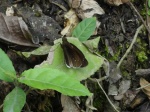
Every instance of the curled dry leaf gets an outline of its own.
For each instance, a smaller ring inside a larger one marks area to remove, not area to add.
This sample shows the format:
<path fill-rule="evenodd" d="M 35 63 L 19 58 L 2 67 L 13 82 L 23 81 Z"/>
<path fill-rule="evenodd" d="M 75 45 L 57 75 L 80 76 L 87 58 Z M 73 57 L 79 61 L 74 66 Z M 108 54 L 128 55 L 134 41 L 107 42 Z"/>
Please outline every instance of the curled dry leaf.
<path fill-rule="evenodd" d="M 110 65 L 110 72 L 109 70 L 110 74 L 108 78 L 110 84 L 115 83 L 120 79 L 122 78 L 122 75 L 120 69 L 118 69 L 116 68 L 117 64 L 115 62 L 111 62 Z"/>
<path fill-rule="evenodd" d="M 105 0 L 105 2 L 109 3 L 107 4 L 118 6 L 124 3 L 126 3 L 130 1 L 128 0 Z"/>
<path fill-rule="evenodd" d="M 0 39 L 1 40 L 7 43 L 12 44 L 24 46 L 37 47 L 39 46 L 34 44 L 33 44 L 31 40 L 32 36 L 26 24 L 21 17 L 13 16 L 5 16 L 4 14 L 0 13 Z"/>
<path fill-rule="evenodd" d="M 105 13 L 104 11 L 95 0 L 72 0 L 71 6 L 76 9 L 78 16 L 83 19 L 85 18 L 89 18 L 94 16 L 93 15 L 97 14 L 101 15 Z"/>
<path fill-rule="evenodd" d="M 72 9 L 70 10 L 64 15 L 66 22 L 65 23 L 65 27 L 61 32 L 62 35 L 71 36 L 72 32 L 75 27 L 79 22 L 79 20 L 74 10 Z"/>
<path fill-rule="evenodd" d="M 96 110 L 98 109 L 93 106 L 94 95 L 92 95 L 88 97 L 85 104 L 86 106 L 86 112 L 90 112 L 91 110 L 91 112 L 95 110 Z"/>
<path fill-rule="evenodd" d="M 148 97 L 150 100 L 150 83 L 143 78 L 140 78 L 140 85 L 143 89 L 142 90 Z"/>
<path fill-rule="evenodd" d="M 117 86 L 116 84 L 110 84 L 108 90 L 108 95 L 113 95 L 114 96 L 118 95 L 118 91 Z"/>
<path fill-rule="evenodd" d="M 144 104 L 147 98 L 147 97 L 143 92 L 140 92 L 136 93 L 136 95 L 132 101 L 130 102 L 129 107 L 129 108 L 133 110 L 137 108 L 139 105 Z M 142 112 L 149 112 L 147 111 L 139 111 Z M 140 105 L 140 107 L 141 107 L 141 106 Z"/>
<path fill-rule="evenodd" d="M 131 82 L 131 80 L 122 80 L 119 85 L 120 85 L 118 92 L 119 90 L 119 94 L 123 94 L 127 92 L 126 91 L 130 88 Z"/>
<path fill-rule="evenodd" d="M 70 7 L 74 8 L 78 8 L 80 5 L 82 0 L 68 0 L 68 3 Z"/>
<path fill-rule="evenodd" d="M 63 111 L 61 112 L 80 112 L 80 110 L 75 103 L 70 97 L 63 95 L 61 95 L 61 101 L 63 109 Z"/>
<path fill-rule="evenodd" d="M 117 100 L 121 100 L 124 96 L 124 95 L 130 87 L 131 83 L 131 80 L 122 80 L 119 85 L 118 93 L 120 93 L 118 95 L 114 96 L 114 99 Z"/>
<path fill-rule="evenodd" d="M 82 19 L 93 17 L 95 14 L 101 15 L 105 13 L 104 11 L 95 0 L 68 0 L 68 4 L 71 5 L 69 6 L 75 9 L 77 15 Z M 97 28 L 98 28 L 100 24 L 98 20 L 97 23 Z"/>
<path fill-rule="evenodd" d="M 135 71 L 137 76 L 138 75 L 141 76 L 139 75 L 143 76 L 141 75 L 146 75 L 150 74 L 150 69 L 139 69 Z"/>
<path fill-rule="evenodd" d="M 7 7 L 6 12 L 6 16 L 14 16 L 15 11 L 14 10 L 13 6 L 9 6 L 11 7 Z"/>

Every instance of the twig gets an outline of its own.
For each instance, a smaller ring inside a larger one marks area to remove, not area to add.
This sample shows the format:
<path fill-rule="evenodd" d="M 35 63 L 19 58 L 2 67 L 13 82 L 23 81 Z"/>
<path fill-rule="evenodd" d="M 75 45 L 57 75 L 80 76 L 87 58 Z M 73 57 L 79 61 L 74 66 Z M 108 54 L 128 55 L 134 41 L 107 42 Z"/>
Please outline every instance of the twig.
<path fill-rule="evenodd" d="M 1 110 L 3 108 L 3 104 L 1 104 L 0 107 Z"/>
<path fill-rule="evenodd" d="M 137 38 L 138 34 L 143 27 L 143 25 L 142 25 L 139 27 L 138 28 L 136 32 L 132 41 L 132 42 L 127 50 L 123 56 L 120 60 L 118 64 L 117 65 L 117 69 L 119 69 L 121 64 L 125 58 L 126 58 L 128 54 L 131 50 L 133 45 L 135 42 Z"/>
<path fill-rule="evenodd" d="M 140 90 L 149 86 L 150 86 L 150 82 L 149 84 L 147 84 L 136 89 L 136 90 Z"/>
<path fill-rule="evenodd" d="M 97 79 L 96 80 L 99 86 L 105 95 L 107 99 L 116 112 L 119 112 L 119 110 L 117 110 L 117 109 L 113 104 L 107 95 L 102 87 Z"/>
<path fill-rule="evenodd" d="M 52 1 L 51 3 L 52 3 L 59 7 L 65 11 L 67 12 L 67 9 L 62 5 Z"/>
<path fill-rule="evenodd" d="M 98 79 L 94 78 L 87 78 L 94 82 L 100 81 L 98 82 L 100 82 L 107 79 L 109 76 L 105 76 Z M 96 80 L 98 81 L 95 81 Z"/>
<path fill-rule="evenodd" d="M 149 7 L 148 6 L 148 0 L 144 1 L 146 2 L 146 24 L 149 29 L 150 27 L 150 18 L 148 14 Z M 148 33 L 149 45 L 149 49 L 150 47 L 150 33 Z"/>
<path fill-rule="evenodd" d="M 150 30 L 148 26 L 146 24 L 139 12 L 137 10 L 132 3 L 133 2 L 128 2 L 129 4 L 134 10 L 137 14 L 141 20 L 143 24 L 147 30 L 150 35 Z"/>
<path fill-rule="evenodd" d="M 150 36 L 149 35 L 150 35 L 150 31 L 149 27 L 145 22 L 140 14 L 137 10 L 132 3 L 133 2 L 128 2 L 129 4 L 135 11 L 141 20 L 148 32 L 149 33 L 148 38 L 149 43 L 148 41 L 149 45 L 149 49 L 150 47 Z M 147 1 L 146 2 L 147 4 Z M 147 20 L 148 20 L 148 19 L 147 18 Z"/>

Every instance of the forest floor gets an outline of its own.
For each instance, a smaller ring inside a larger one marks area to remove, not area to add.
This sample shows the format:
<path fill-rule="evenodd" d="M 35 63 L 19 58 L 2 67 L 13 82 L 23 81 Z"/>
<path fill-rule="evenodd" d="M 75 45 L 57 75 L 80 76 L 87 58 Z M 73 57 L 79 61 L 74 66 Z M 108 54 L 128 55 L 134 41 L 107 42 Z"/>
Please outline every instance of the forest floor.
<path fill-rule="evenodd" d="M 145 0 L 122 1 L 116 0 L 95 0 L 97 1 L 89 0 L 0 0 L 0 25 L 0 47 L 8 56 L 12 62 L 18 76 L 18 78 L 23 71 L 33 68 L 47 60 L 50 55 L 48 49 L 55 44 L 54 41 L 63 37 L 63 36 L 70 37 L 74 27 L 86 18 L 92 17 L 96 17 L 96 29 L 93 35 L 88 39 L 91 40 L 100 37 L 100 39 L 93 44 L 97 44 L 96 49 L 98 54 L 104 59 L 103 66 L 99 65 L 88 70 L 85 68 L 83 75 L 90 74 L 85 78 L 81 78 L 80 80 L 82 84 L 86 86 L 93 95 L 90 97 L 85 96 L 73 97 L 66 96 L 52 89 L 50 90 L 31 89 L 28 93 L 29 87 L 20 83 L 20 87 L 27 93 L 26 102 L 21 112 L 96 112 L 150 112 L 150 104 L 149 100 L 150 94 L 150 89 L 149 85 L 150 77 L 149 78 L 150 70 L 150 30 L 149 26 L 150 18 L 150 5 L 149 0 L 143 1 Z M 4 81 L 0 81 L 0 96 L 1 112 L 3 108 L 3 102 L 5 98 L 13 89 L 17 85 Z M 69 73 L 73 72 L 77 73 L 82 66 L 72 65 L 70 61 L 75 54 L 75 52 L 67 63 L 66 61 L 66 69 L 59 67 L 64 70 L 69 69 Z M 21 17 L 27 26 L 27 31 L 25 26 L 21 27 L 22 23 L 14 18 Z M 94 62 L 94 59 L 87 59 L 88 63 L 84 63 L 83 66 L 87 66 L 91 63 L 95 63 L 97 64 L 100 62 Z M 43 48 L 41 52 L 31 52 L 34 50 L 45 45 L 49 47 Z M 70 10 L 74 11 L 74 17 L 72 20 L 72 16 L 65 18 Z M 31 38 L 27 40 L 26 36 L 27 32 Z M 27 52 L 29 56 L 24 56 L 25 52 Z M 92 55 L 97 55 L 93 51 Z M 8 34 L 6 30 L 11 31 Z M 75 43 L 71 42 L 70 46 Z M 82 58 L 86 58 L 80 54 Z M 72 66 L 75 68 L 67 68 Z M 70 26 L 69 30 L 67 26 Z M 79 76 L 82 75 L 80 72 Z M 14 21 L 10 24 L 8 23 Z M 73 51 L 75 48 L 72 48 Z M 50 51 L 56 50 L 54 49 Z"/>

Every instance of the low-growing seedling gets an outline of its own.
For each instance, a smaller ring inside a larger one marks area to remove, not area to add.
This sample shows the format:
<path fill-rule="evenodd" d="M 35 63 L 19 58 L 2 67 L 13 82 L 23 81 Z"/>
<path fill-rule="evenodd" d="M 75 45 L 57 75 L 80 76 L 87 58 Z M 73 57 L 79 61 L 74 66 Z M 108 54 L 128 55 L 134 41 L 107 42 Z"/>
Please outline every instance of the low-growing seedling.
<path fill-rule="evenodd" d="M 24 90 L 18 86 L 20 82 L 21 83 L 28 85 L 30 87 L 37 89 L 44 90 L 49 89 L 53 89 L 58 91 L 63 94 L 71 96 L 83 96 L 90 95 L 90 93 L 87 88 L 86 88 L 78 81 L 70 77 L 70 76 L 63 72 L 57 69 L 47 68 L 38 68 L 30 69 L 25 71 L 18 77 L 17 78 L 16 73 L 11 61 L 10 60 L 6 54 L 0 49 L 0 55 L 1 53 L 0 60 L 0 79 L 5 81 L 14 83 L 16 87 L 7 95 L 4 101 L 3 111 L 6 112 L 10 112 L 8 111 L 13 110 L 13 112 L 20 112 L 24 105 L 26 101 L 26 95 Z"/>

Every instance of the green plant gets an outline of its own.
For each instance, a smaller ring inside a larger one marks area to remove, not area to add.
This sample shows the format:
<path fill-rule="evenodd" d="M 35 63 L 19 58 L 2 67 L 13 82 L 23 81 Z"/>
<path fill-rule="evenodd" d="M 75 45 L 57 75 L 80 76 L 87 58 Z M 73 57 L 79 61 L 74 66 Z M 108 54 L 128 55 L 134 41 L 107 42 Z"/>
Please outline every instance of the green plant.
<path fill-rule="evenodd" d="M 148 10 L 147 14 L 150 15 L 150 0 L 148 0 Z"/>
<path fill-rule="evenodd" d="M 0 79 L 4 81 L 14 83 L 15 87 L 5 98 L 3 107 L 3 111 L 6 112 L 20 112 L 24 105 L 26 101 L 26 91 L 23 90 L 19 85 L 24 84 L 30 87 L 30 88 L 44 90 L 48 89 L 52 89 L 57 91 L 63 94 L 71 96 L 87 96 L 91 95 L 91 94 L 88 89 L 81 84 L 80 81 L 81 80 L 85 79 L 94 73 L 101 66 L 103 62 L 103 58 L 99 57 L 88 52 L 85 47 L 81 46 L 78 48 L 84 53 L 86 53 L 89 63 L 88 67 L 77 69 L 72 69 L 68 68 L 65 66 L 62 68 L 57 69 L 57 62 L 59 65 L 63 58 L 61 57 L 62 58 L 58 57 L 61 56 L 63 52 L 60 52 L 60 48 L 58 48 L 55 52 L 55 57 L 53 63 L 47 66 L 41 66 L 38 68 L 30 69 L 25 71 L 18 77 L 16 76 L 16 72 L 14 68 L 12 63 L 8 57 L 1 48 L 0 51 L 0 75 Z M 93 33 L 88 33 L 87 37 L 82 40 L 87 40 L 91 35 Z M 77 46 L 78 45 L 82 43 L 78 41 L 74 41 L 74 38 L 73 40 Z M 86 19 L 86 23 L 83 22 L 80 24 L 82 27 L 82 23 L 84 23 L 87 27 L 88 22 Z M 80 30 L 86 33 L 86 31 L 85 30 L 81 28 Z M 93 18 L 89 19 L 88 19 L 91 23 L 91 19 L 93 21 Z M 91 61 L 93 60 L 97 62 L 96 64 L 93 63 L 96 63 Z M 96 20 L 93 22 L 96 26 L 96 21 Z M 88 74 L 88 76 L 84 77 L 85 74 Z M 79 29 L 77 27 L 75 30 Z M 94 30 L 90 32 L 94 32 Z M 94 24 L 93 27 L 95 28 Z M 98 64 L 100 65 L 95 65 Z M 78 78 L 81 77 L 83 78 Z"/>
<path fill-rule="evenodd" d="M 143 62 L 147 60 L 149 58 L 145 55 L 147 54 L 143 51 L 139 51 L 141 52 L 136 52 L 136 53 L 138 60 L 138 61 Z"/>
<path fill-rule="evenodd" d="M 85 41 L 93 34 L 96 27 L 96 18 L 95 17 L 91 18 L 88 18 L 84 19 L 81 23 L 80 22 L 74 30 L 72 34 L 72 36 L 76 37 L 77 38 L 82 42 L 83 41 Z"/>
<path fill-rule="evenodd" d="M 78 81 L 72 78 L 68 75 L 63 72 L 64 71 L 59 71 L 58 69 L 46 68 L 38 68 L 30 69 L 25 71 L 18 77 L 16 76 L 14 68 L 11 62 L 6 54 L 0 49 L 0 55 L 1 53 L 0 59 L 1 63 L 0 64 L 0 79 L 5 81 L 8 82 L 12 82 L 16 86 L 6 97 L 4 101 L 4 105 L 3 110 L 5 112 L 10 112 L 11 109 L 11 112 L 20 112 L 25 103 L 26 97 L 26 95 L 24 91 L 19 87 L 20 83 L 26 84 L 27 85 L 36 89 L 44 90 L 49 89 L 53 89 L 58 91 L 62 93 L 63 94 L 71 96 L 83 96 L 90 95 L 90 92 Z"/>

